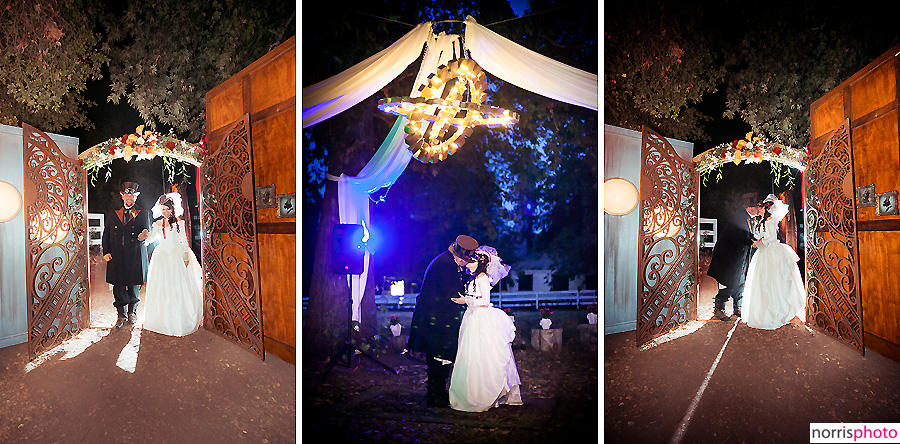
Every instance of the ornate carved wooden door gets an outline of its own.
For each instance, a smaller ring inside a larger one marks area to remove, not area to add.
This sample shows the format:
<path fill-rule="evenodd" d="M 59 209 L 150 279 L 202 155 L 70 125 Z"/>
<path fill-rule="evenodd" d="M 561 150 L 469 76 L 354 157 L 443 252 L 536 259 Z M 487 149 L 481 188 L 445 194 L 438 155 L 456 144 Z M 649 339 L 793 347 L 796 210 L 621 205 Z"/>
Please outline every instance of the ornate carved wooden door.
<path fill-rule="evenodd" d="M 820 154 L 810 162 L 803 176 L 804 187 L 806 240 L 807 324 L 812 325 L 864 354 L 862 314 L 859 280 L 858 241 L 856 226 L 856 206 L 849 118 L 831 136 Z"/>
<path fill-rule="evenodd" d="M 205 328 L 233 341 L 264 359 L 263 330 L 259 282 L 255 199 L 249 115 L 245 115 L 243 119 L 232 125 L 219 148 L 206 159 L 201 168 L 203 237 L 202 242 L 204 277 Z"/>
<path fill-rule="evenodd" d="M 88 245 L 86 218 L 87 204 L 84 195 L 86 176 L 77 159 L 67 157 L 48 135 L 27 124 L 23 124 L 24 187 L 24 212 L 26 227 L 26 247 L 28 346 L 30 360 L 67 339 L 90 325 L 90 307 L 88 269 Z"/>
<path fill-rule="evenodd" d="M 698 288 L 698 264 L 697 209 L 698 179 L 692 161 L 682 159 L 667 140 L 644 126 L 643 131 L 641 155 L 640 215 L 638 284 L 637 345 L 642 345 L 657 336 L 688 321 L 696 316 Z"/>

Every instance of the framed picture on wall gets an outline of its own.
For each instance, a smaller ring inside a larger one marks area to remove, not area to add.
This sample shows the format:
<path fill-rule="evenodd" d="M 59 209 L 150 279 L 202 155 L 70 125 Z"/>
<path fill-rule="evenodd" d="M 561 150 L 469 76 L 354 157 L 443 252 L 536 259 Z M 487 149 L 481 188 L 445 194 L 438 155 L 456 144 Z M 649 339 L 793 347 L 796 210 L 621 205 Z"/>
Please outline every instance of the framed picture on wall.
<path fill-rule="evenodd" d="M 277 205 L 276 199 L 275 184 L 255 188 L 256 196 L 256 204 L 257 208 L 275 208 Z"/>
<path fill-rule="evenodd" d="M 874 184 L 856 187 L 856 203 L 857 207 L 871 207 L 875 206 L 875 197 Z"/>
<path fill-rule="evenodd" d="M 898 190 L 876 194 L 876 215 L 881 216 L 896 215 L 900 214 L 898 210 Z"/>
<path fill-rule="evenodd" d="M 278 211 L 277 218 L 296 218 L 296 200 L 295 193 L 291 193 L 289 194 L 283 194 L 277 195 L 278 205 Z"/>

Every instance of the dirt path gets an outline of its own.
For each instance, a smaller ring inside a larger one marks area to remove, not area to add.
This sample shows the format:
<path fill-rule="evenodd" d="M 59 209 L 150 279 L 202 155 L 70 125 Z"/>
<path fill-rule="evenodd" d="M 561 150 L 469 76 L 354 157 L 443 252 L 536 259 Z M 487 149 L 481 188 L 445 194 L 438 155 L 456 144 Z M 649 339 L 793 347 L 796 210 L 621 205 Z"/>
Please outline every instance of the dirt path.
<path fill-rule="evenodd" d="M 290 443 L 296 440 L 296 367 L 270 355 L 265 361 L 205 329 L 181 338 L 171 337 L 137 329 L 109 329 L 115 320 L 115 311 L 102 274 L 94 273 L 92 281 L 93 328 L 87 330 L 82 338 L 94 337 L 80 341 L 81 347 L 57 353 L 36 366 L 28 360 L 26 343 L 0 349 L 0 443 Z"/>
<path fill-rule="evenodd" d="M 633 331 L 604 337 L 604 437 L 610 443 L 670 442 L 724 344 L 728 343 L 689 422 L 681 442 L 809 442 L 809 423 L 900 423 L 900 364 L 868 350 L 864 356 L 831 338 L 800 325 L 787 325 L 773 331 L 757 330 L 738 322 L 729 341 L 728 336 L 736 322 L 696 321 L 697 331 L 642 351 L 635 347 Z"/>

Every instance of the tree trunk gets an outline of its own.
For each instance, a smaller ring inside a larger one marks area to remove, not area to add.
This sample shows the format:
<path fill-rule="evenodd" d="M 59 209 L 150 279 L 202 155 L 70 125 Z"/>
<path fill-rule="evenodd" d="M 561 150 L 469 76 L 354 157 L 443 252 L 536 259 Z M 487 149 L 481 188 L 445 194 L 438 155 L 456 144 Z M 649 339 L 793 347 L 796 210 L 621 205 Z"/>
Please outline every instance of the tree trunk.
<path fill-rule="evenodd" d="M 305 357 L 316 359 L 326 358 L 336 353 L 346 332 L 349 319 L 350 288 L 347 282 L 346 276 L 333 273 L 331 267 L 332 256 L 331 249 L 333 226 L 340 222 L 337 204 L 337 182 L 329 181 L 326 185 L 325 194 L 323 198 L 319 220 L 319 226 L 315 246 L 316 255 L 314 260 L 307 307 L 303 323 L 303 348 Z"/>
<path fill-rule="evenodd" d="M 337 181 L 327 181 L 320 212 L 308 301 L 303 323 L 303 344 L 305 357 L 320 359 L 335 355 L 345 336 L 350 319 L 349 306 L 351 302 L 351 294 L 346 275 L 332 273 L 332 241 L 334 225 L 340 223 L 338 204 Z M 341 174 L 354 175 L 369 161 L 379 144 L 375 142 L 374 125 L 374 98 L 370 98 L 319 125 L 331 125 L 328 172 L 336 177 Z M 374 297 L 373 257 L 370 257 L 369 272 L 361 305 L 360 332 L 353 332 L 354 341 L 358 346 L 363 342 L 369 342 L 377 332 Z"/>

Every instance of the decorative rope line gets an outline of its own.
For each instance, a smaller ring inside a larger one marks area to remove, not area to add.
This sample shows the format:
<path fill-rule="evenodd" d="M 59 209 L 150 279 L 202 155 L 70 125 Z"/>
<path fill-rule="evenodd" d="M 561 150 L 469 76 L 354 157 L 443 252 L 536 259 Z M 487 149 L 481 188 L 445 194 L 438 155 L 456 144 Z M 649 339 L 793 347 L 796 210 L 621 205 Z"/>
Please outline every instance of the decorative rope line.
<path fill-rule="evenodd" d="M 515 17 L 499 21 L 489 24 L 485 25 L 486 27 L 514 20 L 523 19 L 523 18 L 541 14 L 564 8 L 565 7 L 558 7 L 551 9 L 537 12 L 529 14 L 519 17 Z"/>
<path fill-rule="evenodd" d="M 565 8 L 563 7 L 558 7 L 542 11 L 536 12 L 518 17 L 514 17 L 484 25 L 487 26 L 492 26 L 498 24 L 533 16 Z M 379 16 L 354 10 L 349 10 L 352 12 L 383 20 L 405 25 L 411 27 L 415 27 L 415 25 L 400 21 Z M 430 21 L 434 24 L 439 23 L 464 23 L 464 20 L 449 20 L 434 21 Z"/>
<path fill-rule="evenodd" d="M 725 350 L 741 320 L 737 319 L 728 334 L 725 342 L 719 352 L 701 385 L 691 403 L 685 415 L 677 427 L 673 436 L 670 441 L 670 444 L 679 444 L 682 440 L 695 411 L 699 404 L 701 398 L 706 389 L 715 370 L 720 361 Z"/>
<path fill-rule="evenodd" d="M 349 11 L 379 19 L 380 19 L 405 25 L 411 27 L 415 27 L 415 25 L 414 25 L 396 20 L 386 18 L 354 10 Z"/>

